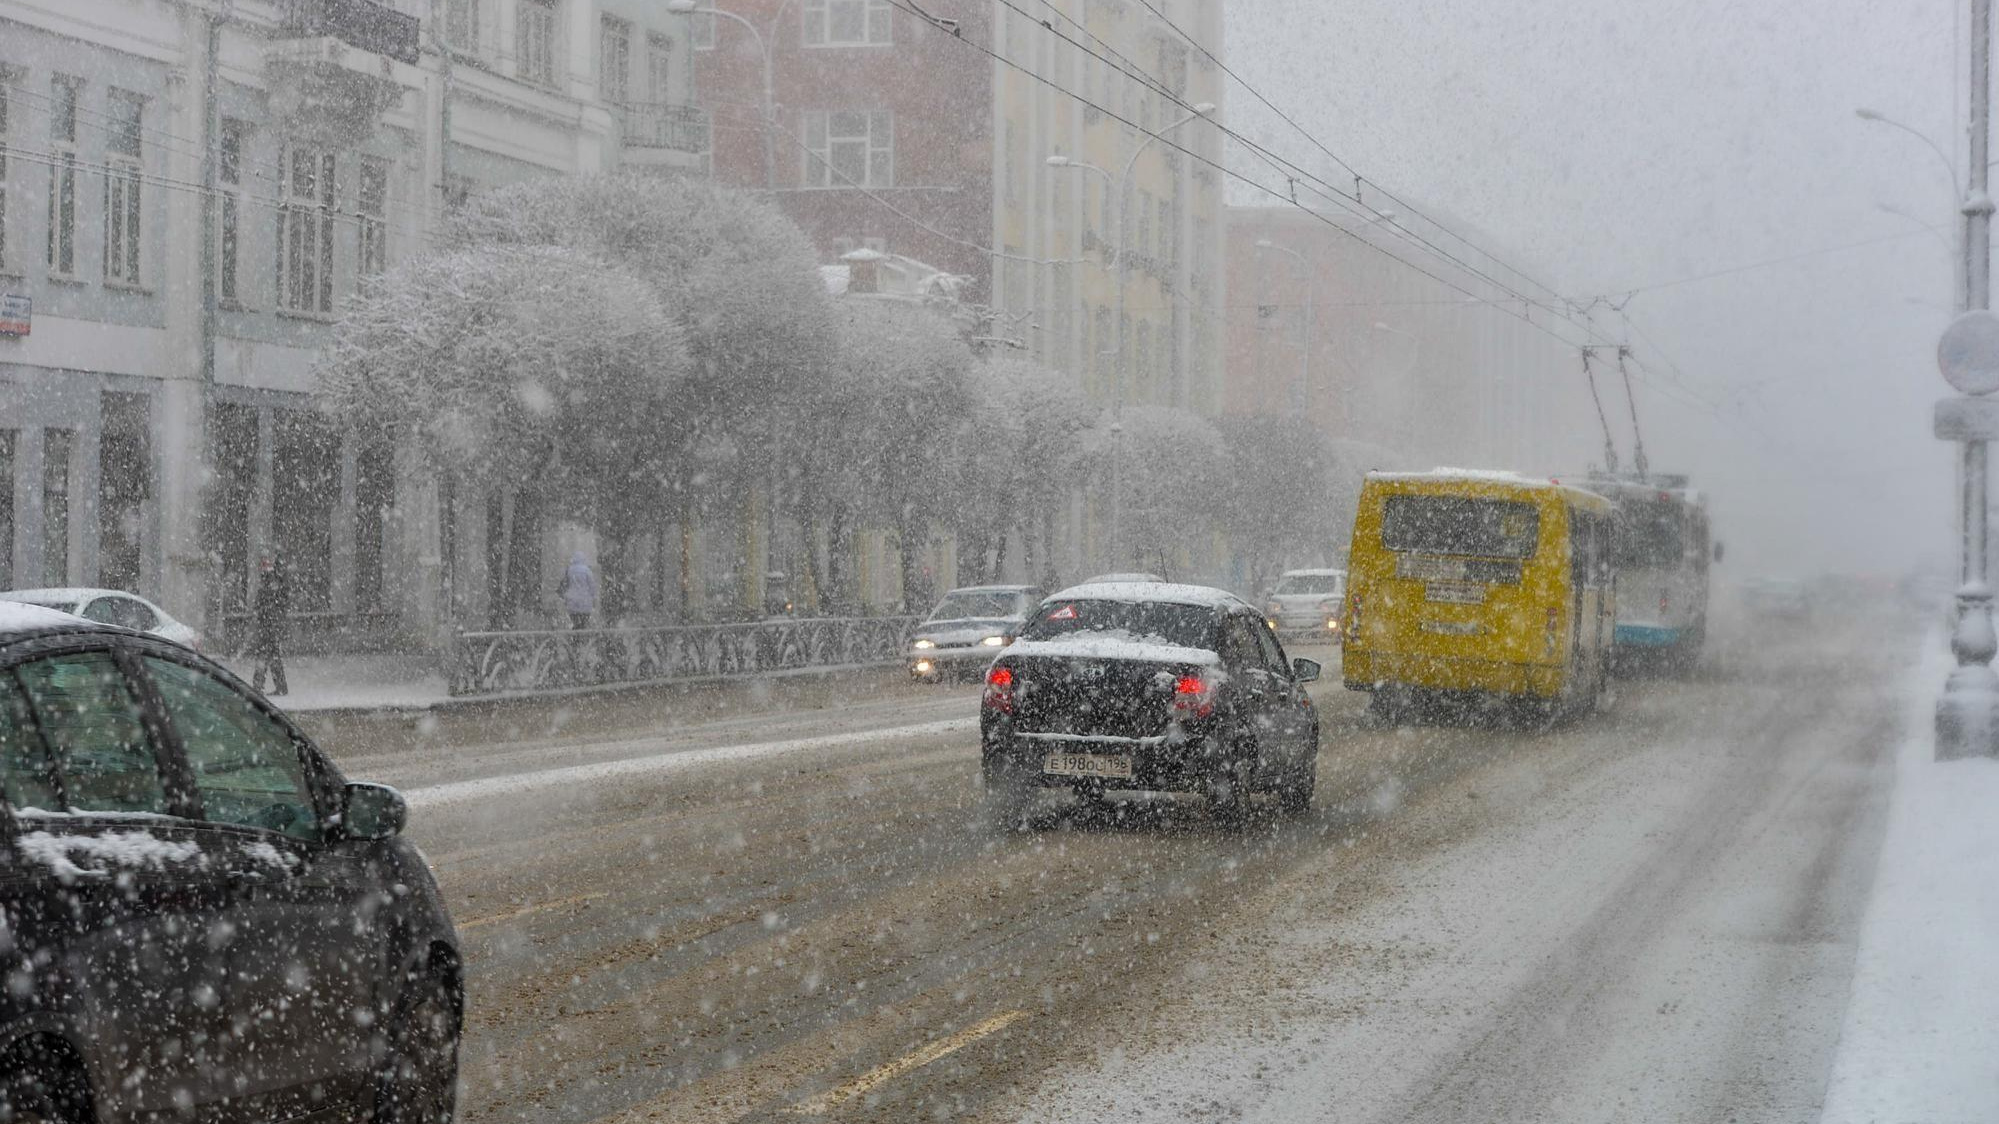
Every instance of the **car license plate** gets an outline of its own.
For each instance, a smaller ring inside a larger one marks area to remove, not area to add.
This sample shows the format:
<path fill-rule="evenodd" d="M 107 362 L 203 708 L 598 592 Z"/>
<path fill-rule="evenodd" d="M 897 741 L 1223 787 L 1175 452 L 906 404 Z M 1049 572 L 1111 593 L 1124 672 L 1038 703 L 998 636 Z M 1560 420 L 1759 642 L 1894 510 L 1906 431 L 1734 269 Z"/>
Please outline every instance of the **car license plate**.
<path fill-rule="evenodd" d="M 1133 777 L 1133 758 L 1129 755 L 1113 755 L 1070 753 L 1056 753 L 1045 756 L 1044 772 L 1049 774 L 1073 776 L 1120 778 L 1129 779 Z"/>

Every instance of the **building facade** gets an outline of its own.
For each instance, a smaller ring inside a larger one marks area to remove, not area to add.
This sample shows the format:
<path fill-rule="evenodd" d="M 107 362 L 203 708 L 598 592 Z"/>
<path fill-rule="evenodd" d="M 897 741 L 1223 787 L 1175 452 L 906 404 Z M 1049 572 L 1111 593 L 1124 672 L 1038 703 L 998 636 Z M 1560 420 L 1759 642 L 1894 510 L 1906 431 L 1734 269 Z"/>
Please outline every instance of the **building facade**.
<path fill-rule="evenodd" d="M 1286 206 L 1231 206 L 1227 215 L 1226 262 L 1232 301 L 1227 311 L 1227 405 L 1230 412 L 1262 415 L 1305 414 L 1333 439 L 1350 443 L 1381 467 L 1424 467 L 1445 464 L 1563 473 L 1583 467 L 1601 446 L 1576 350 L 1521 316 L 1522 304 L 1415 243 L 1395 222 L 1345 213 L 1321 215 Z"/>
<path fill-rule="evenodd" d="M 139 590 L 214 635 L 243 622 L 263 556 L 287 560 L 304 634 L 378 642 L 443 628 L 480 583 L 453 576 L 482 558 L 476 525 L 461 534 L 452 512 L 471 508 L 416 472 L 409 451 L 369 445 L 333 428 L 313 406 L 314 365 L 342 301 L 372 274 L 429 245 L 447 211 L 478 190 L 535 176 L 640 167 L 695 174 L 706 166 L 706 123 L 691 103 L 692 68 L 682 20 L 639 0 L 247 0 L 210 4 L 149 0 L 0 0 L 0 298 L 0 529 L 0 587 L 83 584 Z"/>
<path fill-rule="evenodd" d="M 963 38 L 982 43 L 989 34 L 990 0 L 937 0 L 922 6 L 941 23 L 957 27 L 957 36 L 886 0 L 712 0 L 701 0 L 704 10 L 685 15 L 694 41 L 699 102 L 714 123 L 713 176 L 727 185 L 765 190 L 815 244 L 826 264 L 855 249 L 866 249 L 912 259 L 969 279 L 962 296 L 969 302 L 986 301 L 992 267 L 987 254 L 992 156 L 988 144 L 991 91 Z M 966 81 L 969 66 L 982 80 Z"/>
<path fill-rule="evenodd" d="M 1221 175 L 1223 74 L 1211 57 L 1222 55 L 1221 0 L 1162 0 L 1149 6 L 1117 0 L 1048 0 L 1033 20 L 1001 4 L 994 48 L 1012 64 L 995 68 L 992 134 L 995 166 L 991 239 L 1000 256 L 994 302 L 1043 363 L 1074 376 L 1094 401 L 1104 404 L 1179 406 L 1210 414 L 1221 409 L 1224 278 L 1221 261 L 1224 180 Z"/>

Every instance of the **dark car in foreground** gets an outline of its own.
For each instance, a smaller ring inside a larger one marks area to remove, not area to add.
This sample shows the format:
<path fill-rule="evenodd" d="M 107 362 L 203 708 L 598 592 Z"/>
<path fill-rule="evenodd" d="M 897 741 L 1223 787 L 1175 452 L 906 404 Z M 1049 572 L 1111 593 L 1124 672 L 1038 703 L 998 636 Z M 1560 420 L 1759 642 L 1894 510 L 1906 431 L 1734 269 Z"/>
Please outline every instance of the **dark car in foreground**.
<path fill-rule="evenodd" d="M 1309 810 L 1316 778 L 1319 720 L 1304 685 L 1319 677 L 1315 660 L 1287 661 L 1279 641 L 1253 606 L 1224 591 L 1196 586 L 1143 582 L 1075 586 L 1047 599 L 989 670 L 981 710 L 982 758 L 988 812 L 995 826 L 1009 829 L 1027 823 L 1036 792 L 1050 788 L 1073 790 L 1083 800 L 1099 800 L 1115 789 L 1205 793 L 1223 818 L 1238 819 L 1247 812 L 1252 793 L 1273 793 L 1289 813 Z"/>
<path fill-rule="evenodd" d="M 1011 643 L 1041 598 L 1041 590 L 1027 585 L 988 585 L 953 589 L 946 594 L 926 618 L 912 632 L 909 666 L 913 677 L 927 682 L 982 672 L 999 650 Z"/>
<path fill-rule="evenodd" d="M 457 937 L 423 857 L 400 834 L 407 806 L 393 788 L 348 781 L 284 715 L 213 663 L 176 643 L 33 606 L 0 604 L 0 982 L 0 1121 L 301 1120 L 446 1121 L 453 1112 L 463 991 Z"/>

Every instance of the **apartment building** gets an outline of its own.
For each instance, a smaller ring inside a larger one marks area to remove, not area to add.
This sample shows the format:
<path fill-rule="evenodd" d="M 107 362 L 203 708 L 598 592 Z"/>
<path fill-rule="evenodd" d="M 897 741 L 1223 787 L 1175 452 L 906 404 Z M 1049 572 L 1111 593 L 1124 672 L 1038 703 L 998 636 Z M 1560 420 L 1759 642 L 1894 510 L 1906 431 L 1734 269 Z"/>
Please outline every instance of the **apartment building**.
<path fill-rule="evenodd" d="M 988 253 L 993 153 L 987 144 L 992 90 L 985 78 L 989 62 L 971 46 L 990 37 L 992 0 L 940 0 L 922 5 L 930 21 L 890 0 L 701 0 L 701 10 L 688 13 L 700 105 L 713 121 L 713 176 L 728 185 L 765 190 L 816 245 L 826 265 L 859 248 L 915 261 L 967 280 L 955 290 L 968 303 L 988 300 L 992 265 Z"/>
<path fill-rule="evenodd" d="M 1210 414 L 1221 409 L 1224 292 L 1222 139 L 1221 0 L 1047 0 L 1030 17 L 1003 3 L 996 14 L 995 49 L 1011 64 L 995 67 L 992 136 L 994 162 L 991 239 L 1000 256 L 994 303 L 1044 363 L 1074 375 L 1096 402 L 1179 406 Z"/>
<path fill-rule="evenodd" d="M 243 622 L 261 557 L 279 553 L 294 567 L 294 604 L 310 635 L 368 643 L 435 633 L 456 617 L 454 571 L 478 565 L 478 528 L 447 516 L 474 507 L 416 471 L 410 451 L 368 445 L 332 428 L 313 407 L 314 364 L 343 300 L 371 275 L 428 245 L 446 211 L 479 190 L 528 177 L 635 167 L 694 174 L 706 168 L 707 128 L 691 97 L 692 68 L 683 20 L 643 0 L 215 0 L 0 0 L 0 588 L 90 583 L 139 590 L 214 634 Z"/>
<path fill-rule="evenodd" d="M 1577 351 L 1549 333 L 1545 312 L 1524 320 L 1522 303 L 1418 242 L 1419 234 L 1470 258 L 1475 253 L 1413 214 L 1338 211 L 1312 212 L 1290 206 L 1232 206 L 1227 210 L 1226 265 L 1231 302 L 1227 312 L 1226 401 L 1229 412 L 1267 415 L 1304 414 L 1329 436 L 1365 450 L 1381 466 L 1467 465 L 1570 472 L 1592 459 L 1600 431 L 1588 404 Z M 1449 228 L 1484 244 L 1488 236 L 1450 219 Z"/>

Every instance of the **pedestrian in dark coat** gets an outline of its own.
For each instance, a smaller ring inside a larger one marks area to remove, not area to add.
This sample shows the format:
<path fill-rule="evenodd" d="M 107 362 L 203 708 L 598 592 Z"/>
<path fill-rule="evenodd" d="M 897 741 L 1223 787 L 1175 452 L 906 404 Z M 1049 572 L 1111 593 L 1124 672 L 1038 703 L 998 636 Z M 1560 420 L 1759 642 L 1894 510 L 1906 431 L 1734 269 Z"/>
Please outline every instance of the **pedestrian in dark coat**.
<path fill-rule="evenodd" d="M 253 688 L 261 692 L 267 670 L 271 673 L 273 685 L 272 695 L 281 696 L 288 693 L 282 654 L 289 618 L 291 593 L 289 567 L 271 556 L 261 562 L 260 577 L 253 612 L 253 637 L 251 649 L 255 662 L 252 681 Z"/>
<path fill-rule="evenodd" d="M 597 581 L 582 552 L 574 552 L 557 590 L 571 618 L 573 630 L 588 629 L 591 616 L 597 608 L 598 596 Z"/>

